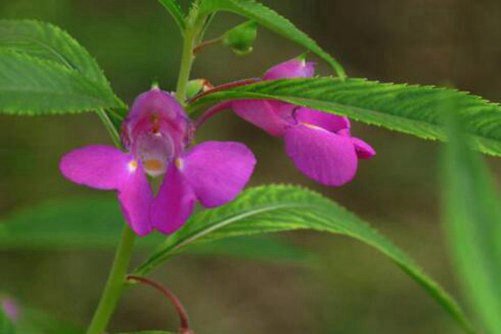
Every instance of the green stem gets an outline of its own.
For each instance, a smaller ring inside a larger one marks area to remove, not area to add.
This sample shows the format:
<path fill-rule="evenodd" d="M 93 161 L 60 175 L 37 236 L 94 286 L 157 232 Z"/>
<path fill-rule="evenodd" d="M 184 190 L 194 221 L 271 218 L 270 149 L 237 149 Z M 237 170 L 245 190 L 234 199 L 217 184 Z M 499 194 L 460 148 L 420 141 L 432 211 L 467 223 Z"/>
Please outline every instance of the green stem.
<path fill-rule="evenodd" d="M 207 16 L 199 15 L 198 9 L 199 7 L 199 1 L 197 1 L 193 4 L 187 19 L 186 26 L 184 33 L 183 49 L 182 51 L 180 68 L 179 73 L 176 90 L 176 98 L 184 107 L 186 103 L 186 99 L 187 85 L 189 80 L 192 67 L 195 56 L 194 50 L 195 46 L 203 37 L 206 26 L 208 23 Z"/>
<path fill-rule="evenodd" d="M 185 105 L 187 83 L 188 83 L 193 62 L 194 58 L 194 54 L 193 52 L 196 33 L 194 27 L 188 26 L 185 32 L 184 38 L 182 55 L 180 69 L 177 84 L 176 91 L 176 95 L 177 99 L 181 104 Z"/>
<path fill-rule="evenodd" d="M 120 136 L 117 130 L 110 119 L 105 110 L 98 110 L 97 113 L 103 124 L 107 130 L 115 146 L 120 147 L 121 145 Z"/>
<path fill-rule="evenodd" d="M 132 254 L 135 238 L 134 232 L 127 226 L 125 226 L 122 235 L 121 240 L 118 246 L 110 273 L 102 295 L 100 301 L 89 326 L 86 333 L 89 334 L 101 334 L 105 331 L 111 316 L 115 309 L 124 287 L 127 271 Z"/>

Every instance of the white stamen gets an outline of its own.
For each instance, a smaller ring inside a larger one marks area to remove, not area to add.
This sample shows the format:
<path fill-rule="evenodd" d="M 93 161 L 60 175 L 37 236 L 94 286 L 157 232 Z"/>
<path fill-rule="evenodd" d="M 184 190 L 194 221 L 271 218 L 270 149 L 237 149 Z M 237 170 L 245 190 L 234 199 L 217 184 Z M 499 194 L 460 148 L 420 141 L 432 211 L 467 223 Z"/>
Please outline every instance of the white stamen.
<path fill-rule="evenodd" d="M 128 163 L 128 167 L 127 165 L 129 172 L 133 173 L 134 172 L 135 172 L 138 167 L 138 162 L 136 160 L 132 160 Z"/>

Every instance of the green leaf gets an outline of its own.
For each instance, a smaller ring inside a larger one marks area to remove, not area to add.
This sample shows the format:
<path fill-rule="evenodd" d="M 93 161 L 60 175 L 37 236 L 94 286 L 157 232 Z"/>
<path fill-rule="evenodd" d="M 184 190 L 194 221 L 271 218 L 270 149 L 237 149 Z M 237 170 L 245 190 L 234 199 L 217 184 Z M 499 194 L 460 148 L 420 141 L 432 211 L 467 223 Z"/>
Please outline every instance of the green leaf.
<path fill-rule="evenodd" d="M 21 53 L 12 51 L 0 50 L 0 113 L 19 115 L 42 115 L 68 113 L 74 113 L 95 110 L 115 108 L 120 107 L 121 103 L 109 89 L 89 80 L 77 72 L 52 61 L 47 61 Z"/>
<path fill-rule="evenodd" d="M 0 47 L 27 54 L 33 57 L 39 58 L 56 62 L 78 72 L 91 81 L 99 84 L 103 86 L 109 86 L 108 82 L 98 64 L 82 46 L 66 32 L 51 24 L 32 20 L 0 20 Z"/>
<path fill-rule="evenodd" d="M 242 236 L 238 237 L 227 238 L 207 243 L 202 243 L 189 248 L 188 253 L 204 256 L 211 256 L 218 255 L 240 259 L 244 259 L 262 262 L 268 262 L 278 264 L 310 265 L 318 262 L 318 257 L 314 254 L 279 238 L 251 236 Z"/>
<path fill-rule="evenodd" d="M 27 249 L 33 250 L 44 249 L 113 249 L 118 243 L 124 222 L 118 203 L 114 198 L 106 196 L 82 197 L 50 200 L 35 206 L 19 210 L 0 220 L 0 250 Z M 212 243 L 205 243 L 191 249 L 189 253 L 201 256 L 228 256 L 236 258 L 265 262 L 295 264 L 307 264 L 315 261 L 316 257 L 309 252 L 284 240 L 273 238 L 265 238 L 247 236 L 243 237 L 223 239 Z M 161 243 L 166 238 L 157 232 L 146 237 L 138 239 L 136 247 L 150 250 Z"/>
<path fill-rule="evenodd" d="M 208 210 L 195 214 L 183 228 L 168 238 L 165 243 L 140 266 L 134 272 L 139 275 L 145 275 L 162 264 L 166 260 L 175 254 L 182 252 L 189 246 L 226 237 L 305 229 L 310 229 L 318 231 L 349 236 L 375 248 L 393 261 L 416 281 L 462 325 L 466 330 L 470 330 L 469 324 L 462 311 L 453 299 L 434 281 L 430 278 L 403 252 L 391 242 L 360 219 L 335 203 L 314 192 L 296 186 L 280 186 L 274 185 L 248 189 L 232 203 L 212 210 Z"/>
<path fill-rule="evenodd" d="M 344 81 L 328 77 L 321 78 L 297 79 L 267 81 L 218 91 L 201 96 L 189 108 L 193 115 L 198 115 L 207 105 L 224 100 L 249 98 L 256 99 L 278 99 L 291 103 L 350 117 L 354 120 L 417 136 L 425 139 L 444 140 L 446 136 L 443 124 L 443 111 L 440 106 L 445 102 L 455 103 L 455 113 L 462 121 L 476 148 L 486 154 L 501 156 L 501 108 L 499 104 L 489 102 L 480 97 L 456 90 L 429 86 L 383 83 L 361 79 L 348 79 Z"/>
<path fill-rule="evenodd" d="M 43 310 L 35 309 L 25 305 L 22 305 L 20 318 L 16 323 L 16 329 L 18 333 L 27 334 L 80 334 L 84 332 L 74 324 L 47 313 Z"/>
<path fill-rule="evenodd" d="M 1 304 L 0 302 L 0 333 L 5 334 L 15 334 L 16 332 L 14 327 L 12 323 L 5 313 Z"/>
<path fill-rule="evenodd" d="M 159 1 L 162 5 L 170 14 L 176 23 L 182 33 L 184 33 L 185 27 L 185 15 L 182 10 L 180 6 L 176 0 L 159 0 Z"/>
<path fill-rule="evenodd" d="M 207 15 L 219 11 L 229 11 L 243 16 L 258 23 L 270 30 L 306 48 L 317 55 L 331 65 L 341 79 L 345 79 L 346 75 L 344 69 L 335 59 L 321 48 L 316 42 L 303 32 L 301 31 L 288 20 L 271 9 L 260 3 L 252 0 L 202 0 L 200 6 L 200 15 Z"/>
<path fill-rule="evenodd" d="M 496 183 L 490 174 L 487 167 L 477 153 L 470 150 L 468 141 L 461 131 L 460 123 L 452 117 L 448 131 L 450 142 L 444 153 L 443 166 L 444 175 L 443 181 L 446 229 L 458 275 L 462 282 L 465 292 L 479 319 L 483 322 L 486 333 L 501 333 L 501 204 L 501 200 L 494 187 Z"/>
<path fill-rule="evenodd" d="M 0 249 L 33 249 L 72 248 L 76 249 L 87 248 L 110 248 L 115 246 L 118 242 L 123 224 L 123 219 L 121 215 L 118 203 L 114 198 L 98 196 L 56 200 L 51 200 L 35 206 L 18 211 L 3 219 L 0 225 Z M 156 239 L 157 243 L 162 239 Z"/>
<path fill-rule="evenodd" d="M 10 98 L 1 97 L 0 112 L 15 114 L 48 114 L 68 112 L 95 111 L 102 112 L 98 109 L 125 109 L 126 105 L 114 95 L 108 81 L 97 63 L 83 47 L 67 33 L 54 25 L 42 22 L 30 20 L 0 20 L 0 57 L 10 57 L 14 53 L 27 56 L 14 65 L 17 67 L 24 66 L 26 59 L 38 59 L 42 62 L 31 62 L 30 66 L 38 65 L 37 72 L 44 74 L 45 67 L 58 68 L 64 67 L 70 75 L 77 83 L 95 86 L 86 94 L 97 95 L 103 100 L 99 104 L 94 102 L 89 105 L 88 101 L 80 103 L 79 96 L 70 102 L 68 92 L 57 93 L 60 87 L 67 86 L 65 81 L 57 82 L 57 77 L 42 78 L 25 75 L 15 78 L 0 75 L 1 79 L 0 84 L 4 90 L 1 94 L 12 94 L 17 103 L 12 106 Z M 38 87 L 32 87 L 20 92 L 15 86 L 33 86 L 34 82 L 49 83 L 49 88 L 55 89 L 44 98 Z M 40 106 L 35 105 L 39 100 L 33 101 L 27 96 L 34 88 L 44 101 Z M 123 119 L 122 113 L 113 114 L 109 110 L 108 117 Z M 61 106 L 61 100 L 68 99 L 68 110 Z M 0 62 L 11 64 L 13 59 L 0 59 Z M 55 94 L 59 95 L 54 104 L 50 102 Z M 76 91 L 72 93 L 80 96 L 80 92 Z"/>

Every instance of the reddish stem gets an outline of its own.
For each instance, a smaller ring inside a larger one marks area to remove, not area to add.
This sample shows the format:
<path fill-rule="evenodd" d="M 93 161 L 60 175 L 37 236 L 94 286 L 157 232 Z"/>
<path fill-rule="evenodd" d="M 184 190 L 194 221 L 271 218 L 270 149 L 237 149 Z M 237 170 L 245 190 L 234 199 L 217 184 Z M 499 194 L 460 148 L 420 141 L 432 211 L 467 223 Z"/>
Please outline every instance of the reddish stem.
<path fill-rule="evenodd" d="M 232 82 L 220 85 L 208 90 L 201 93 L 193 97 L 189 102 L 192 103 L 203 97 L 212 93 L 232 88 L 250 84 L 255 83 L 261 81 L 261 79 L 259 78 L 248 78 L 250 79 L 245 79 Z"/>
<path fill-rule="evenodd" d="M 127 277 L 127 281 L 135 281 L 152 287 L 164 295 L 174 306 L 179 317 L 180 321 L 180 325 L 179 334 L 195 334 L 190 328 L 188 315 L 186 310 L 180 301 L 175 294 L 171 292 L 168 288 L 157 282 L 147 278 L 139 276 L 129 275 Z"/>
<path fill-rule="evenodd" d="M 213 45 L 218 44 L 222 41 L 222 37 L 220 37 L 213 39 L 204 41 L 200 43 L 196 46 L 193 49 L 193 54 L 197 55 L 200 52 L 205 48 Z"/>
<path fill-rule="evenodd" d="M 246 85 L 254 83 L 261 81 L 261 78 L 251 78 L 249 79 L 245 79 L 224 84 L 206 90 L 192 98 L 188 103 L 192 103 L 203 97 L 216 92 L 226 90 L 232 88 Z M 195 122 L 195 127 L 198 128 L 210 118 L 218 113 L 222 111 L 230 108 L 230 102 L 226 101 L 215 105 L 204 112 Z"/>
<path fill-rule="evenodd" d="M 230 108 L 231 103 L 230 101 L 226 101 L 211 107 L 195 120 L 194 125 L 196 129 L 197 129 L 207 121 L 207 120 L 220 112 Z"/>

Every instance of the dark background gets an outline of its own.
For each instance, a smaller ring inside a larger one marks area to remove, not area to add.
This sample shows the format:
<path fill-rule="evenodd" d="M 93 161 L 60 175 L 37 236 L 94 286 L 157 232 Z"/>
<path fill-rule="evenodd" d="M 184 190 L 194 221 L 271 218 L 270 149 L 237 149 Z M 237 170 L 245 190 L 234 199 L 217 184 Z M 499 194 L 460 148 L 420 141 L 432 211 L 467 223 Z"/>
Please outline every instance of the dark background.
<path fill-rule="evenodd" d="M 442 309 L 407 276 L 380 254 L 357 242 L 344 238 L 305 232 L 285 234 L 281 237 L 318 254 L 320 261 L 306 266 L 271 264 L 225 257 L 179 256 L 154 275 L 169 285 L 187 305 L 196 332 L 204 333 L 459 333 L 459 329 Z M 350 75 L 390 82 L 404 82 L 453 86 L 497 101 L 501 94 L 501 1 L 465 0 L 274 0 L 266 4 L 288 17 L 342 63 Z M 374 146 L 379 154 L 372 160 L 362 162 L 356 180 L 341 188 L 320 187 L 297 172 L 283 153 L 282 143 L 228 113 L 214 118 L 198 137 L 245 141 L 258 156 L 259 162 L 252 185 L 274 182 L 302 184 L 320 191 L 356 212 L 408 252 L 435 278 L 456 296 L 460 297 L 449 259 L 440 222 L 438 154 L 442 145 L 379 129 L 356 124 L 354 133 Z M 158 79 L 163 89 L 174 90 L 181 43 L 175 24 L 157 2 L 152 0 L 0 0 L 0 18 L 36 18 L 59 25 L 72 35 L 96 57 L 119 96 L 128 102 Z M 0 219 L 14 211 L 48 199 L 95 193 L 65 181 L 58 173 L 57 164 L 60 156 L 73 148 L 91 143 L 109 143 L 106 132 L 94 114 L 29 118 L 0 116 Z M 112 251 L 13 251 L 0 253 L 0 292 L 7 293 L 30 305 L 82 326 L 88 322 L 101 292 L 112 257 Z M 259 75 L 272 65 L 296 56 L 304 50 L 261 28 L 254 53 L 240 59 L 224 48 L 209 49 L 197 59 L 192 77 L 208 78 L 215 84 Z M 175 328 L 177 324 L 171 308 L 157 295 L 144 287 L 126 293 L 111 325 L 112 330 L 129 331 L 152 328 Z M 208 33 L 208 37 L 215 37 L 242 19 L 221 13 Z M 317 59 L 320 73 L 329 74 L 329 69 Z M 490 159 L 493 170 L 500 171 L 501 164 Z"/>

